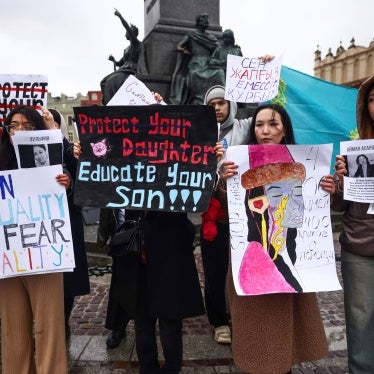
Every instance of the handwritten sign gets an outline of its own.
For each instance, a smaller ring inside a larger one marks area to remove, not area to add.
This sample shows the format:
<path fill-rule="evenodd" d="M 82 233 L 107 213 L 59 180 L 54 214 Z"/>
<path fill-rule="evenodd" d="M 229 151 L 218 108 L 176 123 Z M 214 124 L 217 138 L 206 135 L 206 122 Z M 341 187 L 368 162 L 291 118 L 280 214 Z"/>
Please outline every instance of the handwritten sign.
<path fill-rule="evenodd" d="M 212 191 L 215 177 L 217 161 L 213 148 L 217 140 L 217 126 L 214 110 L 206 106 L 178 106 L 146 105 L 148 106 L 76 107 L 74 111 L 83 153 L 80 157 L 75 186 L 75 203 L 81 206 L 141 209 L 186 212 L 202 212 L 206 210 Z"/>
<path fill-rule="evenodd" d="M 21 105 L 32 107 L 37 110 L 42 106 L 46 106 L 47 102 L 48 86 L 48 81 L 47 76 L 42 75 L 0 74 L 0 126 L 3 126 L 7 114 L 14 108 Z"/>
<path fill-rule="evenodd" d="M 240 295 L 253 295 L 273 293 L 294 293 L 337 290 L 341 288 L 337 277 L 330 214 L 330 195 L 318 186 L 322 176 L 329 174 L 332 149 L 332 144 L 307 146 L 293 145 L 260 145 L 228 147 L 227 159 L 232 160 L 239 166 L 238 175 L 228 180 L 228 198 L 233 276 L 236 292 Z"/>
<path fill-rule="evenodd" d="M 71 271 L 75 266 L 69 214 L 65 188 L 57 183 L 55 179 L 56 175 L 62 173 L 62 165 L 40 168 L 20 169 L 0 172 L 0 278 L 40 273 Z"/>
<path fill-rule="evenodd" d="M 108 106 L 115 105 L 146 105 L 157 104 L 157 102 L 154 97 L 154 96 L 147 86 L 133 75 L 129 75 L 129 76 L 117 91 L 115 94 L 107 104 Z M 165 104 L 164 102 L 161 104 Z"/>
<path fill-rule="evenodd" d="M 276 58 L 265 64 L 258 58 L 245 57 L 232 55 L 227 55 L 227 67 L 226 82 L 225 99 L 231 101 L 247 103 L 256 103 L 268 101 L 275 97 L 278 93 L 278 88 L 280 79 L 281 65 L 281 58 Z"/>

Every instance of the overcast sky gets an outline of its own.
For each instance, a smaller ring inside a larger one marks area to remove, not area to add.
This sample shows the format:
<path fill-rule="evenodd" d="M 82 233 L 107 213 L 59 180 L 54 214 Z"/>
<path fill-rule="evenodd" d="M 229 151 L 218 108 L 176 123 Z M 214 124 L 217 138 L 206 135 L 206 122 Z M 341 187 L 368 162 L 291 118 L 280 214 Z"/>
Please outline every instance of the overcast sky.
<path fill-rule="evenodd" d="M 85 95 L 89 90 L 98 90 L 100 80 L 113 70 L 113 64 L 106 59 L 111 53 L 117 60 L 122 56 L 124 48 L 129 44 L 125 37 L 125 30 L 118 18 L 114 16 L 114 8 L 118 9 L 127 21 L 138 26 L 140 40 L 144 35 L 144 0 L 0 0 L 0 40 L 1 46 L 0 73 L 39 74 L 48 75 L 49 90 L 55 97 L 62 93 L 72 96 L 80 92 Z M 352 36 L 356 41 L 356 45 L 367 47 L 374 38 L 373 16 L 374 6 L 373 0 L 269 0 L 265 1 L 243 0 L 220 0 L 220 23 L 223 29 L 230 28 L 235 32 L 236 43 L 240 45 L 244 55 L 250 57 L 264 54 L 283 55 L 283 64 L 313 76 L 314 52 L 319 44 L 323 59 L 331 46 L 334 55 L 341 42 L 344 48 L 348 48 Z"/>

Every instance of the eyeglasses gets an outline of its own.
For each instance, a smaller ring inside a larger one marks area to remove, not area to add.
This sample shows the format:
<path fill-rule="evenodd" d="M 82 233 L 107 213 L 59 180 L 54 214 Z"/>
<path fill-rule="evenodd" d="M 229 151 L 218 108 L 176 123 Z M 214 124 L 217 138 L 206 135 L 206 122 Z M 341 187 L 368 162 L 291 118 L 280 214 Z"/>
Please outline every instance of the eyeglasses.
<path fill-rule="evenodd" d="M 17 123 L 19 122 L 11 122 L 11 124 L 7 126 L 5 126 L 5 128 L 9 134 L 13 134 L 16 131 L 32 131 L 36 128 L 34 126 L 27 122 Z"/>

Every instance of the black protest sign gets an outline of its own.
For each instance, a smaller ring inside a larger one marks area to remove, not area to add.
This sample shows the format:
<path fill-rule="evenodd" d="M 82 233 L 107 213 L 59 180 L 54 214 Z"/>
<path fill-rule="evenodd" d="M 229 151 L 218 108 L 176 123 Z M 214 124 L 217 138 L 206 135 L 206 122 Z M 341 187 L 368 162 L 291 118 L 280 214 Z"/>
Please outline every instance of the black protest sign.
<path fill-rule="evenodd" d="M 217 140 L 217 126 L 214 108 L 202 105 L 151 105 L 147 106 L 95 106 L 74 108 L 74 113 L 81 144 L 82 154 L 79 158 L 78 170 L 75 185 L 74 199 L 76 204 L 89 207 L 102 207 L 139 209 L 181 212 L 202 212 L 207 209 L 214 183 L 217 161 L 213 148 Z"/>

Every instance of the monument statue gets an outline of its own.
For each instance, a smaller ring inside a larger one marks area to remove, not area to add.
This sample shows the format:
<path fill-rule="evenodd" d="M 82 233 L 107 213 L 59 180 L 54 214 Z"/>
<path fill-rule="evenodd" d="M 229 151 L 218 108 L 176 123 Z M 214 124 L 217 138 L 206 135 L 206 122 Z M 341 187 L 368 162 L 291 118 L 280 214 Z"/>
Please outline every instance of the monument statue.
<path fill-rule="evenodd" d="M 223 69 L 224 75 L 226 75 L 227 57 L 228 54 L 239 56 L 243 56 L 240 46 L 235 44 L 234 32 L 230 29 L 226 29 L 223 33 L 223 44 L 217 47 L 208 61 L 208 67 L 213 68 Z"/>
<path fill-rule="evenodd" d="M 208 62 L 212 54 L 219 45 L 216 36 L 205 32 L 209 25 L 209 17 L 207 13 L 202 13 L 196 17 L 196 26 L 197 30 L 187 33 L 183 39 L 177 46 L 178 54 L 175 69 L 172 78 L 169 101 L 174 104 L 203 104 L 204 96 L 208 88 L 216 84 L 223 84 L 222 79 L 222 72 L 218 69 L 209 69 Z"/>
<path fill-rule="evenodd" d="M 118 10 L 115 8 L 115 14 L 121 21 L 126 30 L 126 39 L 130 41 L 130 45 L 125 49 L 122 58 L 117 61 L 111 54 L 108 59 L 114 63 L 114 72 L 104 77 L 100 83 L 102 94 L 102 101 L 104 105 L 110 100 L 130 74 L 135 75 L 140 69 L 143 74 L 147 71 L 146 65 L 145 63 L 143 46 L 142 42 L 138 40 L 138 29 L 134 24 L 129 25 Z"/>

